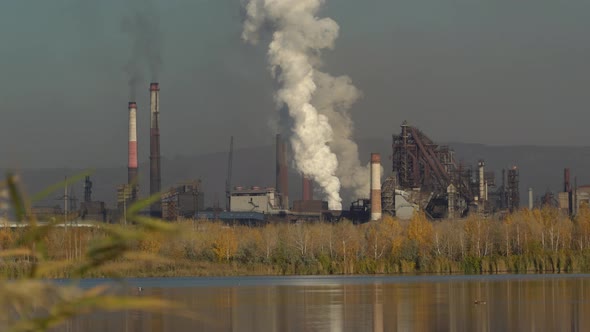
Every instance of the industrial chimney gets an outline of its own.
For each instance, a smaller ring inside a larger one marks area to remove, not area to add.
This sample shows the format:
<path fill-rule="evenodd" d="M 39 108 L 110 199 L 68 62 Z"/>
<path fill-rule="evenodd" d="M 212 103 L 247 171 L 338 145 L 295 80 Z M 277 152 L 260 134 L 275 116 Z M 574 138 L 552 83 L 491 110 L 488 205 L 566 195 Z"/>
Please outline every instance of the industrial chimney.
<path fill-rule="evenodd" d="M 573 211 L 574 205 L 573 206 L 574 198 L 572 193 L 572 189 L 570 181 L 570 169 L 565 167 L 564 172 L 564 190 L 567 194 L 568 200 L 568 212 L 570 216 L 573 215 Z"/>
<path fill-rule="evenodd" d="M 281 207 L 286 210 L 289 209 L 288 186 L 288 174 L 286 150 L 286 145 L 280 134 L 276 134 L 276 185 L 277 191 L 280 195 L 281 199 Z"/>
<path fill-rule="evenodd" d="M 138 194 L 137 186 L 138 180 L 138 169 L 137 146 L 137 121 L 136 123 L 137 106 L 135 102 L 128 102 L 129 117 L 128 160 L 128 183 L 131 189 L 131 201 L 136 201 Z"/>
<path fill-rule="evenodd" d="M 151 83 L 150 86 L 150 160 L 150 196 L 160 192 L 161 188 L 160 150 L 159 116 L 159 83 Z M 161 201 L 158 200 L 152 204 L 150 208 L 150 215 L 153 217 L 162 217 L 161 205 Z"/>
<path fill-rule="evenodd" d="M 308 201 L 313 200 L 313 186 L 312 179 L 307 176 L 307 175 L 303 174 L 302 185 L 302 200 L 304 201 Z"/>
<path fill-rule="evenodd" d="M 377 220 L 381 219 L 382 215 L 381 196 L 381 159 L 379 153 L 371 153 L 371 181 L 370 185 L 371 189 L 371 220 Z"/>
<path fill-rule="evenodd" d="M 484 205 L 486 200 L 487 192 L 486 194 L 485 175 L 485 164 L 483 160 L 479 160 L 478 164 L 479 172 L 479 195 L 478 200 L 480 205 L 479 206 L 480 211 L 484 211 Z"/>

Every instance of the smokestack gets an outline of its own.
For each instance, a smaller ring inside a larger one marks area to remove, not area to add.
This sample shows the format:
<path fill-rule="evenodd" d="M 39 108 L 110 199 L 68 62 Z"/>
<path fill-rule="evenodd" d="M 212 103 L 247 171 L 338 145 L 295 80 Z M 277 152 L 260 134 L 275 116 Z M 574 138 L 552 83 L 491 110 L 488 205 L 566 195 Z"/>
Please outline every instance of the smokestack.
<path fill-rule="evenodd" d="M 136 123 L 137 106 L 135 102 L 129 102 L 128 105 L 129 114 L 128 151 L 128 183 L 131 188 L 131 201 L 135 201 L 137 198 L 137 183 L 138 169 L 137 146 L 137 121 Z"/>
<path fill-rule="evenodd" d="M 159 117 L 159 91 L 160 91 L 158 83 L 151 83 L 150 86 L 150 152 L 150 196 L 160 192 L 161 188 L 160 149 Z M 159 199 L 150 206 L 150 215 L 153 217 L 162 217 L 161 208 L 161 202 Z"/>
<path fill-rule="evenodd" d="M 276 134 L 276 184 L 277 190 L 280 195 L 281 199 L 281 205 L 283 209 L 289 209 L 288 186 L 288 179 L 287 156 L 286 145 L 280 134 Z"/>
<path fill-rule="evenodd" d="M 302 183 L 302 200 L 304 201 L 308 201 L 313 200 L 313 183 L 311 178 L 304 174 L 303 176 Z"/>
<path fill-rule="evenodd" d="M 485 203 L 486 196 L 485 179 L 485 174 L 484 170 L 485 164 L 483 160 L 478 161 L 479 173 L 479 207 L 480 211 L 483 211 Z"/>
<path fill-rule="evenodd" d="M 484 170 L 485 164 L 483 160 L 478 161 L 479 173 L 479 200 L 484 202 L 485 198 L 485 174 Z"/>
<path fill-rule="evenodd" d="M 381 159 L 379 153 L 372 153 L 371 156 L 371 214 L 371 220 L 377 220 L 381 219 L 382 215 L 381 196 Z"/>
<path fill-rule="evenodd" d="M 573 215 L 573 210 L 574 198 L 572 194 L 572 190 L 570 182 L 570 169 L 565 167 L 564 172 L 564 190 L 567 194 L 568 200 L 568 212 L 570 216 Z"/>
<path fill-rule="evenodd" d="M 564 192 L 569 192 L 571 191 L 570 178 L 570 170 L 569 168 L 565 168 L 564 171 Z"/>
<path fill-rule="evenodd" d="M 451 184 L 447 187 L 448 201 L 448 213 L 447 218 L 451 220 L 455 218 L 455 198 L 456 190 L 455 185 Z"/>
<path fill-rule="evenodd" d="M 529 198 L 528 196 L 529 202 L 529 210 L 533 211 L 533 189 L 531 188 L 529 188 Z"/>

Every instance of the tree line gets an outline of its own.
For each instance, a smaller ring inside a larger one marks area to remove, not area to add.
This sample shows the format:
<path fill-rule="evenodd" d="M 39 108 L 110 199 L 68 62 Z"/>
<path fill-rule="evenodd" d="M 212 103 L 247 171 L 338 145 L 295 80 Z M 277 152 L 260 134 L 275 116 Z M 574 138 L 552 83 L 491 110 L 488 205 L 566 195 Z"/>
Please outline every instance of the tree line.
<path fill-rule="evenodd" d="M 335 223 L 318 222 L 270 223 L 263 226 L 246 226 L 199 220 L 184 220 L 177 224 L 179 230 L 174 237 L 164 237 L 154 233 L 129 242 L 130 247 L 144 254 L 167 258 L 163 260 L 146 262 L 131 260 L 122 268 L 107 269 L 92 276 L 108 276 L 118 273 L 128 276 L 267 274 L 368 274 L 423 273 L 582 272 L 590 271 L 590 208 L 586 205 L 581 207 L 577 216 L 573 219 L 552 208 L 517 211 L 500 220 L 472 216 L 461 220 L 430 221 L 421 213 L 416 213 L 410 221 L 403 221 L 387 216 L 379 221 L 357 225 L 347 221 Z M 54 229 L 43 240 L 51 259 L 77 261 L 96 242 L 105 238 L 105 232 L 99 228 Z M 4 249 L 13 246 L 19 230 L 0 229 L 0 247 Z M 19 266 L 3 260 L 0 264 L 0 268 L 18 270 Z M 58 277 L 67 277 L 68 272 L 65 268 Z"/>

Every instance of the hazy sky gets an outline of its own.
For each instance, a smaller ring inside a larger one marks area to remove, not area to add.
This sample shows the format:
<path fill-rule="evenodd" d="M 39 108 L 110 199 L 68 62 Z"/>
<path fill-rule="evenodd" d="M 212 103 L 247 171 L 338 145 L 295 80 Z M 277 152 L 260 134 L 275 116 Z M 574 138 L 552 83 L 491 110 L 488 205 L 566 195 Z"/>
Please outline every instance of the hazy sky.
<path fill-rule="evenodd" d="M 590 1 L 584 0 L 480 0 L 328 0 L 322 15 L 332 17 L 341 27 L 335 50 L 325 54 L 324 70 L 334 75 L 348 74 L 364 96 L 352 109 L 357 137 L 391 137 L 404 119 L 421 128 L 435 140 L 473 142 L 490 144 L 589 145 L 590 53 Z M 139 8 L 145 8 L 144 0 L 5 0 L 0 5 L 0 110 L 0 166 L 55 167 L 121 166 L 126 164 L 128 77 L 125 69 L 133 50 L 129 34 L 124 31 L 122 22 Z M 161 139 L 163 156 L 190 155 L 227 149 L 230 134 L 236 136 L 236 146 L 253 146 L 272 143 L 274 134 L 270 124 L 276 114 L 273 98 L 275 86 L 266 65 L 266 42 L 255 46 L 243 44 L 240 38 L 242 18 L 240 0 L 153 0 L 155 18 L 159 18 L 162 67 L 158 79 L 161 85 Z M 140 160 L 147 161 L 149 122 L 148 85 L 150 78 L 146 69 L 145 80 L 137 94 Z"/>

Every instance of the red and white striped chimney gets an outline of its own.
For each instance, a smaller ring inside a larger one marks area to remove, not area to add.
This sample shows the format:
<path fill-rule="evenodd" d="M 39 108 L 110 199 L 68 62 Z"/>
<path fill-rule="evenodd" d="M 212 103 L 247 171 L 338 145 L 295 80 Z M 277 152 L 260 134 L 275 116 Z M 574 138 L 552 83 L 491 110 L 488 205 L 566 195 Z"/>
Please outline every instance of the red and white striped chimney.
<path fill-rule="evenodd" d="M 133 188 L 131 192 L 131 199 L 134 200 L 137 198 L 137 180 L 138 168 L 137 145 L 137 106 L 135 102 L 129 102 L 128 105 L 129 114 L 128 151 L 128 184 Z"/>
<path fill-rule="evenodd" d="M 381 190 L 381 158 L 379 153 L 371 153 L 371 181 L 370 185 L 371 189 L 371 220 L 377 220 L 381 219 L 382 215 Z"/>

